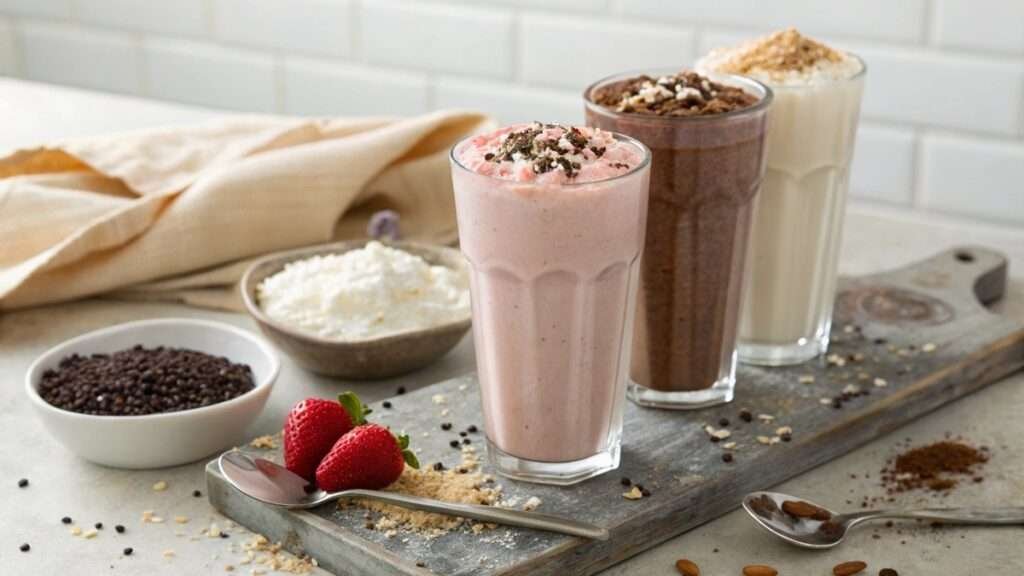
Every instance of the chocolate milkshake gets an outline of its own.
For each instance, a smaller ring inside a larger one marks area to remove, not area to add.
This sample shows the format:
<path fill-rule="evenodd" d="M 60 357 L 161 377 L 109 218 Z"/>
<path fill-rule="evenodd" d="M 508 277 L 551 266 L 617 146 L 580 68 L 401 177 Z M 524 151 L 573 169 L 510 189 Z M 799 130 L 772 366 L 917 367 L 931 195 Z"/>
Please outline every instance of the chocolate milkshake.
<path fill-rule="evenodd" d="M 751 221 L 752 201 L 761 184 L 764 171 L 766 113 L 772 98 L 771 91 L 758 82 L 735 76 L 659 71 L 649 75 L 625 74 L 600 81 L 585 91 L 587 125 L 628 134 L 645 143 L 652 151 L 650 199 L 633 346 L 629 399 L 642 405 L 681 409 L 698 408 L 732 400 L 736 359 L 735 348 L 745 255 Z"/>
<path fill-rule="evenodd" d="M 573 483 L 618 467 L 623 411 L 641 253 L 647 216 L 649 153 L 638 141 L 601 130 L 536 123 L 505 128 L 460 142 L 452 151 L 452 170 L 461 248 L 470 263 L 474 335 L 489 461 L 501 473 L 518 479 L 557 484 Z"/>

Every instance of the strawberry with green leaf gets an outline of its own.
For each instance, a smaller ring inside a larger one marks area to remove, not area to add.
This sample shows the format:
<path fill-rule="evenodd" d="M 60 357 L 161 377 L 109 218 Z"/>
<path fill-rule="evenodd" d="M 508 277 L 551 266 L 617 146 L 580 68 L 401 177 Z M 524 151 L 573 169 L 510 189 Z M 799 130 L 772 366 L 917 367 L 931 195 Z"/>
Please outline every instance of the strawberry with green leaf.
<path fill-rule="evenodd" d="M 416 469 L 420 465 L 415 455 L 409 448 L 409 439 L 407 435 L 395 436 L 388 428 L 375 424 L 364 424 L 353 429 L 341 437 L 322 461 L 316 471 L 316 482 L 321 489 L 331 492 L 357 488 L 372 489 L 382 489 L 396 481 L 402 473 L 406 464 Z"/>

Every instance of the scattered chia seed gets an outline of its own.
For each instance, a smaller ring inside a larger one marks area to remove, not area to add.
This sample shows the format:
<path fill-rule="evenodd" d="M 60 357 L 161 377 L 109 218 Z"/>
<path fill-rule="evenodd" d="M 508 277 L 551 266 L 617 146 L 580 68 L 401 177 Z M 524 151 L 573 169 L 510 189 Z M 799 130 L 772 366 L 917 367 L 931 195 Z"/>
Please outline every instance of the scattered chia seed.
<path fill-rule="evenodd" d="M 61 521 L 63 524 L 67 525 L 72 523 L 72 518 L 67 516 L 66 516 L 62 518 Z"/>
<path fill-rule="evenodd" d="M 723 417 L 719 419 L 718 423 L 720 427 L 727 427 L 731 424 L 728 418 Z"/>
<path fill-rule="evenodd" d="M 123 533 L 125 532 L 125 528 L 123 525 L 117 524 L 119 525 L 115 525 L 115 531 L 118 533 Z"/>
<path fill-rule="evenodd" d="M 454 448 L 458 448 L 460 447 L 460 443 L 459 440 L 455 439 L 457 440 L 451 440 L 449 444 L 450 446 Z"/>
<path fill-rule="evenodd" d="M 467 427 L 467 432 L 474 433 L 478 432 L 478 429 L 476 425 L 471 425 Z"/>
<path fill-rule="evenodd" d="M 28 486 L 29 485 L 29 481 L 27 478 L 23 478 L 18 481 L 18 487 L 20 488 L 24 488 Z"/>
<path fill-rule="evenodd" d="M 748 423 L 752 422 L 753 418 L 753 414 L 747 409 L 742 409 L 739 413 L 740 419 Z"/>
<path fill-rule="evenodd" d="M 465 438 L 462 440 L 462 444 L 465 445 L 469 445 L 471 444 L 471 440 L 469 438 Z"/>
<path fill-rule="evenodd" d="M 388 409 L 392 408 L 392 403 L 389 401 L 384 401 L 382 404 L 383 408 Z"/>
<path fill-rule="evenodd" d="M 721 456 L 722 461 L 726 463 L 731 463 L 734 459 L 733 454 L 729 452 L 724 452 Z"/>
<path fill-rule="evenodd" d="M 406 392 L 406 388 L 404 387 L 398 387 L 396 391 L 396 394 L 399 395 L 404 395 Z"/>
<path fill-rule="evenodd" d="M 127 548 L 124 548 L 123 553 L 125 556 L 129 556 L 132 555 L 133 551 L 133 548 L 129 547 L 125 547 Z"/>
<path fill-rule="evenodd" d="M 101 522 L 96 522 L 94 525 L 94 527 L 98 530 L 104 529 L 103 528 L 103 523 Z"/>
<path fill-rule="evenodd" d="M 198 498 L 202 497 L 202 492 L 199 490 L 197 489 L 193 491 L 192 496 L 196 498 Z"/>
<path fill-rule="evenodd" d="M 464 431 L 460 431 L 462 432 L 459 432 L 459 436 L 461 437 L 465 437 L 469 434 L 468 433 Z"/>
<path fill-rule="evenodd" d="M 433 465 L 433 469 L 436 471 L 442 471 L 446 468 L 442 462 L 437 462 Z"/>
<path fill-rule="evenodd" d="M 441 429 L 445 431 L 449 431 L 452 427 L 452 423 L 448 422 L 445 422 L 441 424 Z"/>
<path fill-rule="evenodd" d="M 621 485 L 624 486 L 628 487 L 632 485 L 632 484 L 631 480 L 627 477 L 622 477 L 620 481 Z"/>
<path fill-rule="evenodd" d="M 26 552 L 30 551 L 31 547 L 28 543 L 23 543 L 19 548 L 21 552 Z"/>

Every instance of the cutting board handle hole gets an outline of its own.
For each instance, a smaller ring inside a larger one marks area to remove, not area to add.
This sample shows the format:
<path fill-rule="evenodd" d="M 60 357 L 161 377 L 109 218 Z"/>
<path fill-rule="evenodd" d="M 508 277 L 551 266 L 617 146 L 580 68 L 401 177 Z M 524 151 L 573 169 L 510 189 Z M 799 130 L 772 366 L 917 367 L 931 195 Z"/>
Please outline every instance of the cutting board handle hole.
<path fill-rule="evenodd" d="M 975 261 L 974 255 L 970 252 L 961 250 L 954 253 L 954 256 L 957 261 L 964 263 L 971 263 Z"/>

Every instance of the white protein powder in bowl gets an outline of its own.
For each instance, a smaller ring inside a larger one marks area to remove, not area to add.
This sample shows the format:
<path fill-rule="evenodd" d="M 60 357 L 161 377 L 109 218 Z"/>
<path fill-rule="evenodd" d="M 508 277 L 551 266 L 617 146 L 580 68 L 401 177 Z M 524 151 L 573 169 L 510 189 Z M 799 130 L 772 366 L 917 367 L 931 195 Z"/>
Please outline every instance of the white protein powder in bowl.
<path fill-rule="evenodd" d="M 258 305 L 272 320 L 325 338 L 344 340 L 361 340 L 440 325 L 470 315 L 470 298 L 467 279 L 464 274 L 443 266 L 431 265 L 419 256 L 372 241 L 363 248 L 335 255 L 315 256 L 289 263 L 279 272 L 264 279 L 257 288 Z"/>

